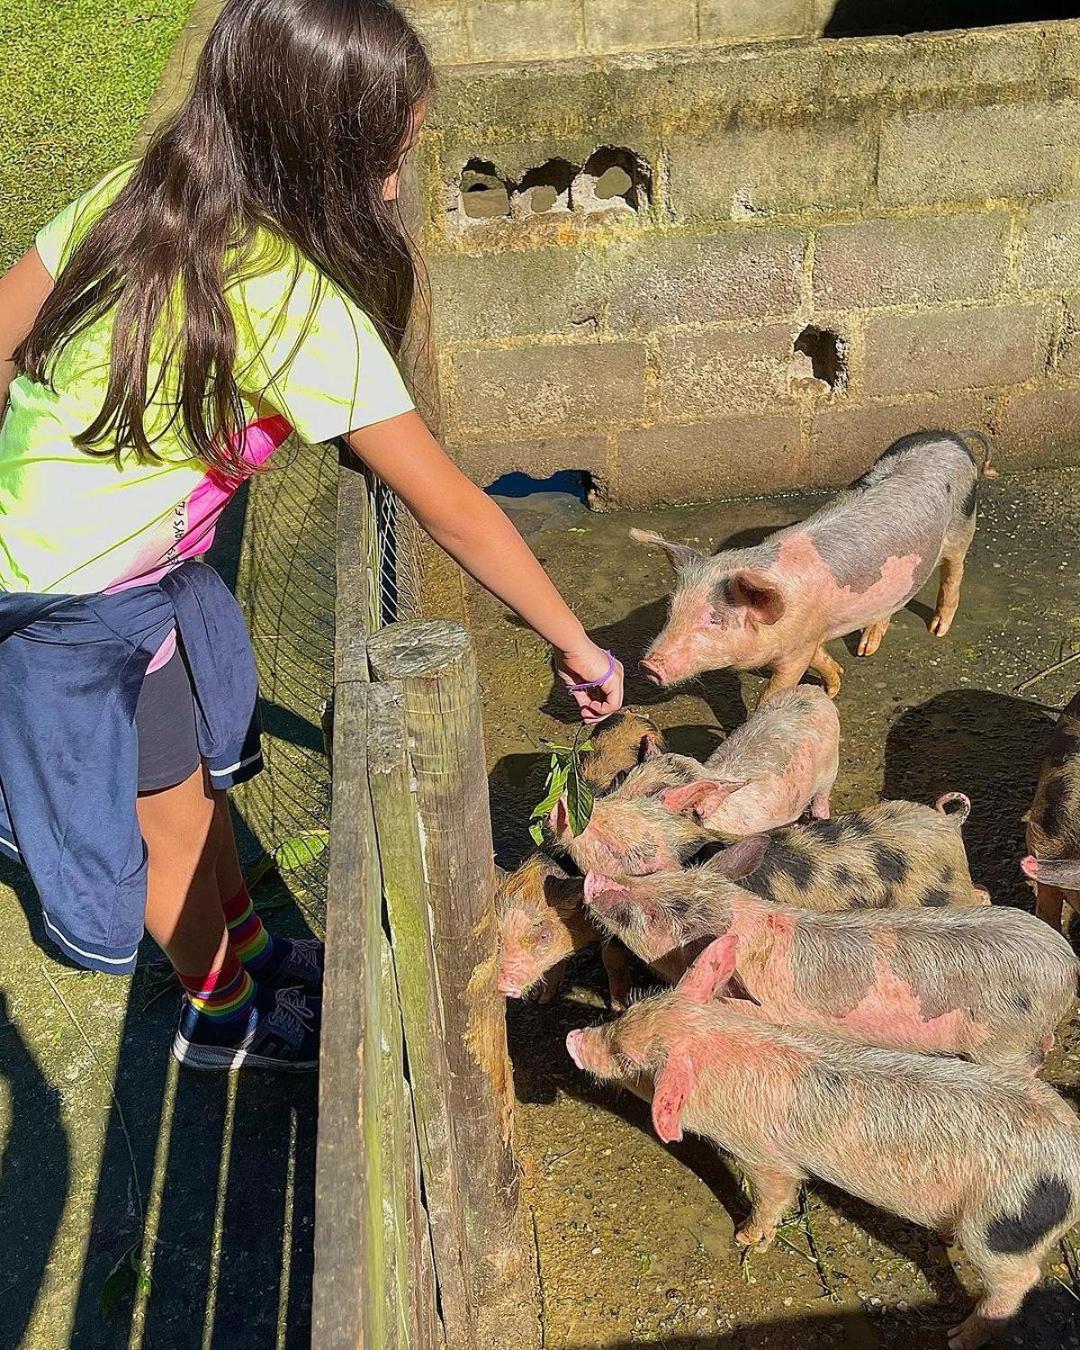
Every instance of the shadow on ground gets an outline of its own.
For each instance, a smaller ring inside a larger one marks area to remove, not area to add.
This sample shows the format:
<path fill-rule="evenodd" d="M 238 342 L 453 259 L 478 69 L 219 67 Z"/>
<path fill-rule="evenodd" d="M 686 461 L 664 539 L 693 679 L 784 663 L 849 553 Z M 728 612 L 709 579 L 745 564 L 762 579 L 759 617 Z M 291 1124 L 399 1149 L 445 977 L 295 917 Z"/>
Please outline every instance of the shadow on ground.
<path fill-rule="evenodd" d="M 1013 695 L 975 689 L 955 689 L 941 693 L 901 713 L 891 725 L 886 740 L 884 796 L 932 803 L 943 791 L 960 790 L 971 798 L 972 810 L 963 832 L 974 879 L 989 888 L 996 901 L 1031 905 L 1031 892 L 1018 867 L 1026 853 L 1024 816 L 1030 806 L 1055 717 L 1043 707 Z"/>

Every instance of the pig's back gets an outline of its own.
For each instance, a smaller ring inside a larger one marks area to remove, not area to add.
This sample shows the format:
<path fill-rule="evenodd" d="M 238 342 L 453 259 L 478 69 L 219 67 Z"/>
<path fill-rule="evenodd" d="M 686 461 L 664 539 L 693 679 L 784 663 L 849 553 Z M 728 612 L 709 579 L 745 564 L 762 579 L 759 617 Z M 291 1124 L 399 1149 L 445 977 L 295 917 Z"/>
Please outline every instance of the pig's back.
<path fill-rule="evenodd" d="M 910 436 L 890 447 L 864 475 L 806 521 L 783 532 L 779 538 L 781 556 L 797 552 L 799 531 L 806 535 L 837 588 L 827 599 L 833 623 L 829 635 L 837 636 L 900 608 L 924 585 L 939 562 L 946 536 L 964 514 L 973 515 L 977 467 L 961 439 L 946 432 L 930 436 Z"/>
<path fill-rule="evenodd" d="M 774 833 L 759 866 L 738 884 L 764 899 L 821 911 L 918 906 L 936 907 L 972 903 L 972 885 L 961 833 L 947 815 L 922 804 L 893 800 L 825 820 L 790 826 Z"/>
<path fill-rule="evenodd" d="M 927 1021 L 957 1009 L 978 1022 L 1031 1015 L 1040 1024 L 1051 1004 L 1057 1021 L 1075 994 L 1080 966 L 1067 941 L 1043 922 L 1026 913 L 1002 907 L 976 906 L 966 909 L 909 909 L 799 914 L 793 935 L 792 958 L 801 991 L 812 1007 L 823 1005 L 840 1017 L 860 1003 L 878 977 L 875 958 L 884 958 L 895 977 L 918 1002 L 920 1015 Z"/>
<path fill-rule="evenodd" d="M 744 779 L 752 780 L 768 773 L 779 774 L 789 767 L 793 752 L 799 745 L 808 744 L 814 747 L 823 742 L 832 742 L 839 739 L 839 723 L 834 704 L 821 689 L 809 685 L 801 685 L 772 696 L 752 716 L 733 731 L 705 762 L 707 773 L 733 780 Z"/>
<path fill-rule="evenodd" d="M 828 1033 L 777 1028 L 716 1003 L 711 1034 L 699 1020 L 695 1029 L 702 1051 L 693 1058 L 706 1069 L 685 1124 L 737 1153 L 765 1158 L 777 1150 L 804 1170 L 875 1204 L 883 1204 L 919 1222 L 929 1223 L 949 1207 L 939 1203 L 944 1190 L 957 1184 L 958 1167 L 969 1159 L 976 1170 L 968 1185 L 992 1186 L 998 1176 L 1015 1171 L 1017 1157 L 1033 1168 L 1065 1174 L 1075 1194 L 1080 1194 L 1080 1122 L 1055 1092 L 1042 1082 L 962 1060 L 855 1045 Z M 712 1035 L 719 1049 L 708 1053 Z"/>

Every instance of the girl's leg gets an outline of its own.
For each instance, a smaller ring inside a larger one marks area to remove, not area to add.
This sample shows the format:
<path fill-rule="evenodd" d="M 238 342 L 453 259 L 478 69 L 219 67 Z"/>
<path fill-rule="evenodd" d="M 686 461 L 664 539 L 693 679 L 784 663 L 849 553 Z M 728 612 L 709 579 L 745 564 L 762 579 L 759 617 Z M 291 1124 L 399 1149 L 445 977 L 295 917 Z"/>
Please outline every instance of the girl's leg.
<path fill-rule="evenodd" d="M 261 991 L 241 961 L 229 934 L 220 886 L 237 878 L 229 872 L 229 858 L 235 855 L 231 826 L 201 769 L 177 786 L 138 797 L 138 814 L 149 857 L 146 927 L 168 954 L 188 997 L 172 1051 L 183 1064 L 202 1069 L 234 1069 L 245 1065 L 281 1069 L 314 1068 L 318 1057 L 319 1003 L 296 988 Z"/>
<path fill-rule="evenodd" d="M 175 786 L 139 796 L 137 806 L 140 826 L 148 851 L 148 884 L 146 926 L 179 973 L 211 972 L 219 967 L 229 946 L 218 876 L 218 859 L 221 841 L 220 823 L 202 766 L 187 779 Z"/>
<path fill-rule="evenodd" d="M 312 993 L 321 991 L 323 964 L 323 944 L 313 939 L 293 939 L 270 936 L 253 906 L 240 866 L 226 791 L 214 791 L 215 829 L 220 840 L 217 854 L 216 877 L 230 939 L 243 965 L 259 984 L 281 987 L 298 986 Z"/>

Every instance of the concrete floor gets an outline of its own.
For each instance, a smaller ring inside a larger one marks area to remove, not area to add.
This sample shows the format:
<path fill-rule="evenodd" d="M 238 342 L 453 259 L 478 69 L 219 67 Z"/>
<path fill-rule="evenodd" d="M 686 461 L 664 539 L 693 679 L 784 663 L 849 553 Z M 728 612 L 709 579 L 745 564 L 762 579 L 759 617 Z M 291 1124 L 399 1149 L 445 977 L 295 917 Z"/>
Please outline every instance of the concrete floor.
<path fill-rule="evenodd" d="M 784 1243 L 740 1272 L 731 1230 L 744 1205 L 731 1171 L 700 1143 L 666 1149 L 655 1139 L 642 1105 L 590 1085 L 571 1065 L 562 1044 L 567 1030 L 602 1016 L 598 962 L 585 955 L 561 1001 L 545 1008 L 513 1002 L 508 1016 L 519 1103 L 517 1129 L 539 1236 L 548 1350 L 657 1344 L 673 1347 L 931 1347 L 945 1344 L 941 1329 L 965 1313 L 971 1274 L 927 1234 L 822 1187 L 811 1190 L 804 1220 L 787 1230 Z M 1080 683 L 1080 664 L 1041 681 L 1021 697 L 1013 686 L 1074 648 L 1080 638 L 1077 544 L 1080 525 L 1080 474 L 1050 471 L 988 481 L 958 619 L 949 638 L 935 641 L 925 630 L 931 592 L 898 616 L 878 655 L 864 662 L 833 644 L 847 673 L 839 704 L 844 739 L 834 809 L 846 810 L 882 796 L 930 802 L 948 788 L 966 791 L 975 804 L 965 832 L 974 877 L 1001 903 L 1031 904 L 1017 864 L 1025 849 L 1023 824 L 1053 714 Z M 555 502 L 522 505 L 518 523 L 596 637 L 632 666 L 661 622 L 669 575 L 664 558 L 630 543 L 626 530 L 634 523 L 705 546 L 800 518 L 819 498 L 793 497 L 671 510 L 595 515 Z M 470 586 L 464 600 L 480 653 L 497 849 L 500 862 L 512 866 L 528 846 L 525 821 L 540 792 L 545 765 L 539 739 L 559 739 L 568 704 L 552 687 L 541 645 L 486 596 Z M 760 681 L 720 672 L 672 695 L 631 679 L 628 703 L 648 708 L 680 750 L 701 754 L 742 719 Z M 1078 1290 L 1061 1255 L 1032 1299 L 1012 1344 L 1045 1349 L 1080 1345 Z M 1047 1073 L 1074 1102 L 1080 1102 L 1080 1035 L 1075 1025 L 1061 1035 Z"/>

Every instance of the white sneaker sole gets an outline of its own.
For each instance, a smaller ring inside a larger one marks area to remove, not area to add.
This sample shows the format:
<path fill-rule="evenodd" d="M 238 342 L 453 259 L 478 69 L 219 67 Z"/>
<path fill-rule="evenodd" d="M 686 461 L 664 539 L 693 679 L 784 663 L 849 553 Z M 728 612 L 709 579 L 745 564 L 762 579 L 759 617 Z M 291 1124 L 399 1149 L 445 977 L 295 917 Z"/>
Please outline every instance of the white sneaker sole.
<path fill-rule="evenodd" d="M 203 1046 L 192 1044 L 177 1031 L 172 1046 L 172 1054 L 182 1066 L 203 1071 L 233 1072 L 243 1068 L 267 1070 L 281 1072 L 307 1072 L 318 1068 L 318 1060 L 298 1061 L 288 1061 L 259 1055 L 242 1048 Z"/>

